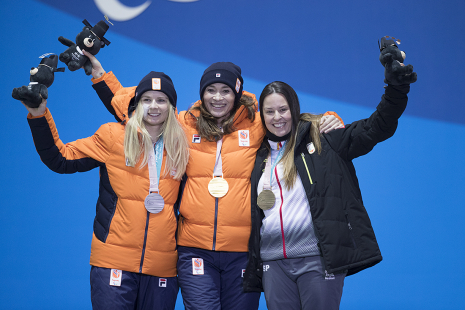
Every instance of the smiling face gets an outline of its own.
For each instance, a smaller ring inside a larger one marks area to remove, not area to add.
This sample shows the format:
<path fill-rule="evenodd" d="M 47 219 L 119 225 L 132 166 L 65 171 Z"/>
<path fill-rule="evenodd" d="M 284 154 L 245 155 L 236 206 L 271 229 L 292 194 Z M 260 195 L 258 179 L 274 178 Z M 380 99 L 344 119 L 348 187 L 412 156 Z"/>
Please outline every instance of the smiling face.
<path fill-rule="evenodd" d="M 234 107 L 235 95 L 233 91 L 230 87 L 223 83 L 214 83 L 207 86 L 204 92 L 203 97 L 203 103 L 208 112 L 217 119 L 217 123 L 220 124 L 225 119 L 229 116 L 229 114 Z"/>
<path fill-rule="evenodd" d="M 290 132 L 292 127 L 292 117 L 289 106 L 284 96 L 278 93 L 273 93 L 264 98 L 263 104 L 263 112 L 264 122 L 268 131 L 277 136 L 280 137 L 284 136 Z"/>
<path fill-rule="evenodd" d="M 144 110 L 143 115 L 143 119 L 145 126 L 149 127 L 152 126 L 162 126 L 168 116 L 170 105 L 168 97 L 163 92 L 150 90 L 143 93 L 140 100 L 140 104 L 142 104 Z"/>

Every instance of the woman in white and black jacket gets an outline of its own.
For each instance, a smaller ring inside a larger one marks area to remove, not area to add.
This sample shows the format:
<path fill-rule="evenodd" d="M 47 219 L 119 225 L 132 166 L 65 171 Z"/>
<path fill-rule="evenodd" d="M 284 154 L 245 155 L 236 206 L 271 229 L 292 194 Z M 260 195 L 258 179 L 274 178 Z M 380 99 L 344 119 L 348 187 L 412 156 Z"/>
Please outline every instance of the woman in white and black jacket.
<path fill-rule="evenodd" d="M 339 309 L 344 278 L 379 263 L 382 258 L 368 215 L 363 204 L 358 182 L 352 160 L 371 151 L 376 144 L 391 137 L 396 130 L 399 118 L 406 107 L 410 85 L 388 85 L 376 110 L 369 118 L 354 122 L 330 133 L 320 134 L 319 123 L 321 115 L 301 114 L 297 93 L 284 82 L 274 82 L 267 85 L 261 94 L 259 102 L 263 125 L 266 129 L 267 135 L 258 151 L 251 179 L 252 191 L 252 228 L 249 243 L 249 260 L 243 281 L 245 291 L 264 291 L 268 309 Z"/>

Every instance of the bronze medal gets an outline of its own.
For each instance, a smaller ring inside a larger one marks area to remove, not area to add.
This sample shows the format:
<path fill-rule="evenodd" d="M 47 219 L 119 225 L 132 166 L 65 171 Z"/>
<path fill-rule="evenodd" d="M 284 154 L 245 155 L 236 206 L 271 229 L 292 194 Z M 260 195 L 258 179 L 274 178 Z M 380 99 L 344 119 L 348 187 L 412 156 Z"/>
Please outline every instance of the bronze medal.
<path fill-rule="evenodd" d="M 145 199 L 144 203 L 146 208 L 148 212 L 156 214 L 162 211 L 164 207 L 164 200 L 162 196 L 160 194 L 156 193 L 150 193 Z"/>
<path fill-rule="evenodd" d="M 263 190 L 259 195 L 257 199 L 257 205 L 263 210 L 267 210 L 271 209 L 274 205 L 276 200 L 274 193 L 270 190 Z"/>
<path fill-rule="evenodd" d="M 211 195 L 216 198 L 220 198 L 226 195 L 229 189 L 229 186 L 227 182 L 224 178 L 220 177 L 215 177 L 209 182 L 208 187 L 208 189 Z"/>

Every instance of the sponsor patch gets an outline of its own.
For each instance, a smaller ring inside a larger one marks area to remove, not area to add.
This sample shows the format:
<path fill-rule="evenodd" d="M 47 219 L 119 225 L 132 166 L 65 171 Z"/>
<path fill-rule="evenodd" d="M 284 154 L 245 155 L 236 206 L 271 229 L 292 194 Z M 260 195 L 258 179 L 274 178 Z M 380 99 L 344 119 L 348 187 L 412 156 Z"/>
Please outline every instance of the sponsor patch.
<path fill-rule="evenodd" d="M 204 263 L 202 258 L 192 258 L 192 263 L 193 275 L 203 275 L 204 273 Z"/>
<path fill-rule="evenodd" d="M 330 274 L 329 275 L 325 269 L 325 280 L 334 280 L 335 278 L 334 274 L 332 273 Z"/>
<path fill-rule="evenodd" d="M 159 287 L 167 287 L 167 279 L 165 278 L 160 278 L 159 281 Z"/>
<path fill-rule="evenodd" d="M 122 274 L 122 270 L 112 269 L 111 270 L 110 281 L 110 285 L 113 286 L 121 286 Z"/>
<path fill-rule="evenodd" d="M 250 141 L 249 130 L 239 130 L 238 133 L 239 142 L 239 146 L 250 146 Z"/>
<path fill-rule="evenodd" d="M 160 78 L 152 78 L 152 89 L 155 90 L 161 90 L 161 82 Z"/>
<path fill-rule="evenodd" d="M 192 143 L 199 143 L 201 142 L 201 138 L 199 134 L 193 134 L 192 141 Z"/>
<path fill-rule="evenodd" d="M 236 85 L 235 90 L 236 88 L 236 93 L 239 93 L 241 85 L 241 83 L 239 79 L 237 77 Z"/>
<path fill-rule="evenodd" d="M 315 147 L 312 141 L 311 143 L 307 144 L 307 149 L 309 153 L 309 154 L 313 154 L 315 151 Z"/>

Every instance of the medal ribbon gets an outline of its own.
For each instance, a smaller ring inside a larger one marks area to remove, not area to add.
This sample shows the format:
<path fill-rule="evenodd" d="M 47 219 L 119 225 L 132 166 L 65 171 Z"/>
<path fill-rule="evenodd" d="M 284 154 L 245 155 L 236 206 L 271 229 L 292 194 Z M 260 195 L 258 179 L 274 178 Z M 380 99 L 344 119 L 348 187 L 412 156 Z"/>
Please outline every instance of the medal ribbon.
<path fill-rule="evenodd" d="M 222 147 L 223 139 L 221 139 L 217 141 L 217 145 L 216 160 L 213 173 L 213 177 L 221 176 L 222 177 L 223 175 L 222 166 L 221 151 Z"/>
<path fill-rule="evenodd" d="M 163 146 L 164 148 L 163 140 L 163 136 L 160 137 L 151 150 L 148 163 L 149 173 L 150 184 L 149 193 L 155 192 L 159 193 L 158 187 L 163 157 Z"/>
<path fill-rule="evenodd" d="M 265 169 L 264 190 L 266 184 L 271 190 L 272 177 L 271 171 L 273 171 L 281 159 L 283 155 L 285 148 L 286 141 L 283 142 L 278 142 L 277 145 L 278 146 L 277 150 L 279 150 L 276 158 L 274 164 L 271 163 L 271 153 L 269 156 Z"/>

